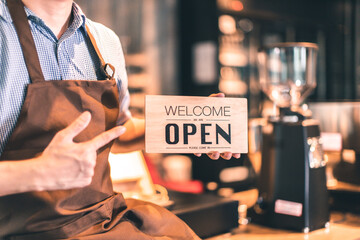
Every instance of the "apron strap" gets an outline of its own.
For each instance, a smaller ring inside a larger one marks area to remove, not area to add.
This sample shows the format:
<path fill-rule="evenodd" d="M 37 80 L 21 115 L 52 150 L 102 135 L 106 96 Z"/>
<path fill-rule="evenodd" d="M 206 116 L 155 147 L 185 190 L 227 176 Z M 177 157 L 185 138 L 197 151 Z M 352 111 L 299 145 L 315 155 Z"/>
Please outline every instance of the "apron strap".
<path fill-rule="evenodd" d="M 95 39 L 91 33 L 91 32 L 88 26 L 86 24 L 86 31 L 95 50 L 100 60 L 101 64 L 101 68 L 102 72 L 108 79 L 112 79 L 114 78 L 115 70 L 114 66 L 109 63 L 105 63 L 105 62 L 98 47 Z M 110 71 L 109 69 L 110 67 Z"/>
<path fill-rule="evenodd" d="M 30 29 L 28 22 L 28 18 L 24 9 L 24 5 L 21 0 L 8 0 L 7 3 L 11 17 L 13 21 L 15 28 L 16 29 L 23 53 L 28 72 L 30 77 L 30 81 L 34 83 L 37 82 L 45 81 L 40 64 L 40 63 L 35 45 Z"/>

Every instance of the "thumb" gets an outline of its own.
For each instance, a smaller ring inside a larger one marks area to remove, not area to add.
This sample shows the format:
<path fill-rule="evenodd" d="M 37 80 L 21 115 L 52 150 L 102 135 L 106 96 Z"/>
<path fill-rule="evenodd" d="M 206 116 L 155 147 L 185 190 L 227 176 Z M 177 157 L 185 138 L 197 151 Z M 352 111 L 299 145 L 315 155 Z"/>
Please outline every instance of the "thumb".
<path fill-rule="evenodd" d="M 210 95 L 209 97 L 225 97 L 225 94 L 220 92 L 221 93 L 215 93 Z"/>

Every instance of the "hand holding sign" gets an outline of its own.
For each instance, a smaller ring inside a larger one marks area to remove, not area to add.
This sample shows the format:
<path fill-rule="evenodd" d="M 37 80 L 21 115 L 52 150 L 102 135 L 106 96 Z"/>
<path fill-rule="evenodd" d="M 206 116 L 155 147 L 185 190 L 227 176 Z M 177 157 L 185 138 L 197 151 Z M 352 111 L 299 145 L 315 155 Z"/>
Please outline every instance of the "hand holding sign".
<path fill-rule="evenodd" d="M 247 100 L 239 98 L 224 98 L 222 94 L 214 94 L 213 97 L 195 97 L 173 96 L 146 96 L 146 133 L 145 137 L 146 145 L 146 152 L 155 153 L 207 153 L 211 159 L 218 159 L 220 154 L 227 160 L 232 156 L 239 157 L 240 153 L 246 153 L 248 148 L 247 145 Z"/>
<path fill-rule="evenodd" d="M 221 153 L 217 151 L 213 151 L 215 152 L 211 152 L 207 153 L 208 157 L 213 160 L 215 160 L 219 159 L 220 155 L 223 159 L 229 160 L 233 157 L 239 159 L 241 155 L 240 153 L 236 153 L 226 152 Z M 225 97 L 225 94 L 223 93 L 216 93 L 212 94 L 208 97 L 221 97 L 221 98 Z M 203 154 L 199 153 L 195 153 L 194 155 L 198 157 L 199 157 Z"/>

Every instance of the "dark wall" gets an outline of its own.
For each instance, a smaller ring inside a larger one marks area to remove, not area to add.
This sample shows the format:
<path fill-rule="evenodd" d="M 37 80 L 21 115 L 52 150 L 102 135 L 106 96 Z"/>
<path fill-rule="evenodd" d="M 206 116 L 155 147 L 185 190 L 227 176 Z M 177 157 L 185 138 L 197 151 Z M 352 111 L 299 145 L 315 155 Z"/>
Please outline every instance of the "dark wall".
<path fill-rule="evenodd" d="M 180 63 L 179 67 L 182 91 L 183 95 L 204 95 L 218 91 L 217 82 L 206 84 L 198 84 L 193 77 L 193 68 L 194 64 L 192 54 L 193 45 L 204 40 L 218 42 L 220 34 L 218 27 L 218 15 L 227 14 L 234 16 L 237 20 L 248 19 L 254 23 L 254 31 L 245 34 L 244 46 L 249 48 L 248 57 L 252 58 L 251 54 L 256 54 L 251 48 L 254 44 L 260 47 L 266 41 L 268 34 L 276 34 L 281 41 L 304 41 L 317 43 L 319 47 L 319 60 L 317 80 L 318 86 L 310 97 L 311 100 L 339 100 L 348 99 L 352 100 L 360 98 L 360 67 L 360 50 L 359 45 L 360 37 L 359 22 L 360 13 L 358 0 L 243 0 L 244 9 L 239 12 L 221 9 L 217 5 L 215 0 L 179 0 L 179 27 L 180 45 L 179 49 Z M 252 78 L 256 78 L 256 66 L 250 64 L 243 69 L 245 80 L 250 88 Z M 245 96 L 250 99 L 259 98 L 260 94 L 254 95 L 250 90 Z"/>
<path fill-rule="evenodd" d="M 179 74 L 181 93 L 188 95 L 206 95 L 210 93 L 218 91 L 217 82 L 218 75 L 212 84 L 198 84 L 193 77 L 194 66 L 193 57 L 193 48 L 195 44 L 200 42 L 211 41 L 217 44 L 219 34 L 217 24 L 218 14 L 216 1 L 212 0 L 178 0 L 179 19 L 178 23 L 179 35 L 179 49 L 178 53 L 180 66 L 179 67 Z"/>

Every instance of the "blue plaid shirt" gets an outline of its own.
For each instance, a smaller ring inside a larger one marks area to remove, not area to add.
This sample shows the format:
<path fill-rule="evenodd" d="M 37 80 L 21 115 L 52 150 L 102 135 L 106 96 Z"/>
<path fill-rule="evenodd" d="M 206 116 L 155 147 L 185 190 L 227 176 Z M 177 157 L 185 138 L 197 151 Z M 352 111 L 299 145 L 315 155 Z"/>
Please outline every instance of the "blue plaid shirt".
<path fill-rule="evenodd" d="M 127 77 L 125 69 L 125 63 L 123 54 L 119 39 L 111 30 L 98 23 L 93 22 L 86 18 L 77 4 L 73 3 L 73 20 L 70 26 L 64 34 L 58 39 L 42 20 L 33 13 L 29 9 L 25 8 L 37 50 L 43 74 L 46 80 L 63 80 L 78 79 L 80 80 L 97 79 L 102 76 L 99 71 L 100 63 L 95 51 L 88 38 L 85 29 L 85 23 L 88 25 L 97 43 L 105 61 L 112 64 L 116 68 L 115 76 L 119 90 L 120 100 L 120 114 L 118 120 L 118 124 L 122 124 L 130 117 L 130 113 L 128 109 L 129 103 L 129 94 L 127 88 Z M 13 23 L 6 4 L 6 0 L 0 0 L 0 156 L 3 151 L 6 144 L 11 134 L 15 127 L 26 93 L 26 88 L 30 81 L 20 45 Z"/>

